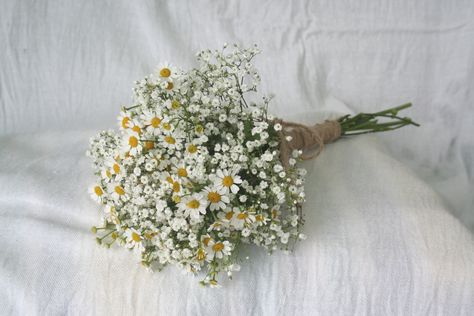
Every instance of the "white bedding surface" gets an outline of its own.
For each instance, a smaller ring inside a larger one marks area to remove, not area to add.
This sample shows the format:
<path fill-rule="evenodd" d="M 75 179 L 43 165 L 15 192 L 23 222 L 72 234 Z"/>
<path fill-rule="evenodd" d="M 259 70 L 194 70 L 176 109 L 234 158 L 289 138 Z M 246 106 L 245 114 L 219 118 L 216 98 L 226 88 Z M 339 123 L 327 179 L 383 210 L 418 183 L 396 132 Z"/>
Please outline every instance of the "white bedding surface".
<path fill-rule="evenodd" d="M 369 137 L 340 141 L 329 146 L 317 160 L 307 162 L 308 175 L 305 231 L 309 238 L 300 243 L 293 255 L 275 254 L 268 257 L 262 249 L 248 248 L 243 252 L 251 257 L 232 281 L 225 281 L 222 289 L 203 289 L 198 284 L 198 278 L 182 274 L 174 267 L 152 274 L 138 264 L 139 259 L 124 248 L 106 249 L 98 246 L 88 228 L 99 221 L 98 206 L 87 197 L 86 188 L 93 179 L 88 158 L 84 154 L 88 138 L 94 131 L 82 132 L 49 133 L 1 138 L 0 167 L 0 303 L 1 315 L 318 315 L 472 315 L 474 308 L 474 242 L 471 233 L 445 209 L 436 194 L 398 162 L 391 158 Z"/>
<path fill-rule="evenodd" d="M 474 193 L 474 2 L 469 0 L 331 1 L 165 1 L 54 1 L 0 0 L 0 217 L 0 315 L 169 314 L 251 314 L 468 315 L 474 313 Z M 96 130 L 113 127 L 119 106 L 130 102 L 132 82 L 151 72 L 163 60 L 185 67 L 193 66 L 194 51 L 203 48 L 218 48 L 225 42 L 247 45 L 258 43 L 264 53 L 255 60 L 262 76 L 262 92 L 276 94 L 271 112 L 282 117 L 296 116 L 310 123 L 319 116 L 307 113 L 321 110 L 347 112 L 374 111 L 412 101 L 415 107 L 406 113 L 423 125 L 420 129 L 408 128 L 392 133 L 331 144 L 317 160 L 308 163 L 309 172 L 306 234 L 310 237 L 297 248 L 296 254 L 267 256 L 258 249 L 247 249 L 252 259 L 226 288 L 216 291 L 199 289 L 196 280 L 171 268 L 159 274 L 148 274 L 124 249 L 108 250 L 97 247 L 88 229 L 100 218 L 94 203 L 88 200 L 86 189 L 93 179 L 85 153 L 88 139 Z"/>

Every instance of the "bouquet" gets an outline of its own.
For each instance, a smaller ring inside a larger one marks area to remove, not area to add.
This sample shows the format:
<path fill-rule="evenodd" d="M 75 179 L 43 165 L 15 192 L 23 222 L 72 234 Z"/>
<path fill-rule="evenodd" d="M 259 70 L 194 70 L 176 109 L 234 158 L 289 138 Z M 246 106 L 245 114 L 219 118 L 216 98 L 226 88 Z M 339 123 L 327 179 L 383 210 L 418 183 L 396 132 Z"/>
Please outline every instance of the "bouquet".
<path fill-rule="evenodd" d="M 258 47 L 244 48 L 234 45 L 233 50 L 225 47 L 220 51 L 203 50 L 197 54 L 198 67 L 185 72 L 167 63 L 161 64 L 153 74 L 135 83 L 133 105 L 122 108 L 118 118 L 119 131 L 104 131 L 91 139 L 88 155 L 92 158 L 97 181 L 90 188 L 90 194 L 103 208 L 102 224 L 91 229 L 97 236 L 97 243 L 110 247 L 115 242 L 140 254 L 142 264 L 157 271 L 171 263 L 192 274 L 203 274 L 202 285 L 218 286 L 220 273 L 230 276 L 240 269 L 241 259 L 238 254 L 243 244 L 253 244 L 264 248 L 269 252 L 279 249 L 289 251 L 298 240 L 306 239 L 301 229 L 304 222 L 302 207 L 305 200 L 304 185 L 306 170 L 298 167 L 298 161 L 311 158 L 318 154 L 325 144 L 346 136 L 392 130 L 408 125 L 417 125 L 411 119 L 399 116 L 398 112 L 410 106 L 409 104 L 372 114 L 345 115 L 337 120 L 309 126 L 288 122 L 274 117 L 267 111 L 271 97 L 254 98 L 261 78 L 251 62 L 259 52 Z"/>

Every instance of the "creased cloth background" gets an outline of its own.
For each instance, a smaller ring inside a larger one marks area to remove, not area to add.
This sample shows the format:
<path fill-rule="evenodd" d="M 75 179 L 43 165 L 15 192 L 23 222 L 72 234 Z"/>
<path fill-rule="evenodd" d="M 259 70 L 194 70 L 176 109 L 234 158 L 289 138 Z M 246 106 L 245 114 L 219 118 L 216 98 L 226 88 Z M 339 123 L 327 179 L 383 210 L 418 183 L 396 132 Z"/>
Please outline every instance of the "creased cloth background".
<path fill-rule="evenodd" d="M 134 313 L 217 314 L 226 310 L 234 314 L 399 314 L 473 314 L 473 236 L 465 227 L 474 232 L 474 2 L 470 1 L 184 1 L 0 1 L 0 152 L 0 283 L 0 314 L 127 314 Z M 320 111 L 374 111 L 412 101 L 415 106 L 407 113 L 423 126 L 332 145 L 315 161 L 307 163 L 312 175 L 308 184 L 308 238 L 293 256 L 276 255 L 270 258 L 251 248 L 251 262 L 221 293 L 195 288 L 196 279 L 178 275 L 173 269 L 151 276 L 136 264 L 137 259 L 122 250 L 107 251 L 96 246 L 87 230 L 99 219 L 95 205 L 87 199 L 86 186 L 93 180 L 84 154 L 88 137 L 100 129 L 113 128 L 119 107 L 130 102 L 132 82 L 151 72 L 163 60 L 186 68 L 193 65 L 194 53 L 201 48 L 220 48 L 223 43 L 258 44 L 264 53 L 255 60 L 262 76 L 261 91 L 276 94 L 271 112 L 282 117 L 305 118 L 307 123 L 321 118 Z M 336 107 L 335 97 L 347 106 Z M 441 196 L 440 200 L 428 186 Z"/>

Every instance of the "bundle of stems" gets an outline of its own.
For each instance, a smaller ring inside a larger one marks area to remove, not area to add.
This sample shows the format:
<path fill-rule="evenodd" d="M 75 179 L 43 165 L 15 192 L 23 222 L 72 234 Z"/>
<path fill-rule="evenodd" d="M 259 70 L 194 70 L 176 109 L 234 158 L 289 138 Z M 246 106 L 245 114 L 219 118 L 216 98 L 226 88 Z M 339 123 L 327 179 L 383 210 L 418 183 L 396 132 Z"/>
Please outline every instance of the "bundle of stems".
<path fill-rule="evenodd" d="M 338 119 L 338 121 L 341 127 L 341 136 L 348 136 L 379 132 L 389 131 L 401 128 L 402 127 L 408 125 L 421 126 L 410 118 L 399 116 L 399 112 L 412 106 L 411 102 L 402 105 L 378 112 L 374 113 L 360 113 L 354 116 L 346 115 Z M 379 122 L 381 118 L 383 121 Z"/>

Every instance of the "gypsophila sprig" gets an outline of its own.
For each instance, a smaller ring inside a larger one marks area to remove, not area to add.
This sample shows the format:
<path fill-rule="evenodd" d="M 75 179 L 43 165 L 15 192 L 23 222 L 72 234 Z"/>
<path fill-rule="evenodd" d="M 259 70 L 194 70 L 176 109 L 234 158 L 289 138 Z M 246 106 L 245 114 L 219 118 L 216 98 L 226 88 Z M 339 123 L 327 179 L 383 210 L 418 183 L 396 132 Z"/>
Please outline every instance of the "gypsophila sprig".
<path fill-rule="evenodd" d="M 218 275 L 223 272 L 229 276 L 239 269 L 238 249 L 244 244 L 254 244 L 270 251 L 278 249 L 288 250 L 293 243 L 305 237 L 301 232 L 302 219 L 300 209 L 305 199 L 304 188 L 305 170 L 295 166 L 303 152 L 294 150 L 287 166 L 282 165 L 279 146 L 281 125 L 273 123 L 273 118 L 267 112 L 269 98 L 264 97 L 260 103 L 250 103 L 245 97 L 246 93 L 256 93 L 260 78 L 251 60 L 260 52 L 256 47 L 245 49 L 236 46 L 220 51 L 203 50 L 197 54 L 198 67 L 186 72 L 168 63 L 162 63 L 154 73 L 135 83 L 133 104 L 122 108 L 118 118 L 118 132 L 111 131 L 103 132 L 92 138 L 88 155 L 92 158 L 97 180 L 89 190 L 93 199 L 103 206 L 103 225 L 92 229 L 98 234 L 97 241 L 107 246 L 116 243 L 138 252 L 144 265 L 159 269 L 171 264 L 193 273 L 205 272 L 202 285 L 218 286 Z"/>

